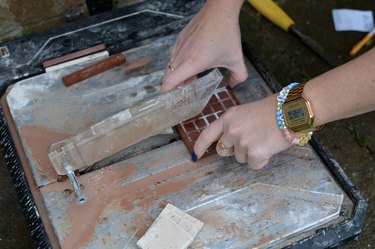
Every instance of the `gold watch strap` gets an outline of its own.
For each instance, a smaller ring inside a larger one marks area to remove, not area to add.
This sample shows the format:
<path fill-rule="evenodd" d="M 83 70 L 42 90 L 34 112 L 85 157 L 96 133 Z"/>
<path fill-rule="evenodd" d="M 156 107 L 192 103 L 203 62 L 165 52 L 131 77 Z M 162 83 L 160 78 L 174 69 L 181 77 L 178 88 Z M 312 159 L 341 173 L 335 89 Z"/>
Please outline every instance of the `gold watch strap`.
<path fill-rule="evenodd" d="M 299 98 L 303 97 L 305 100 L 305 101 L 309 102 L 310 106 L 311 106 L 310 102 L 303 96 L 303 91 L 305 84 L 306 83 L 301 83 L 297 85 L 290 89 L 286 100 L 285 102 L 292 101 Z M 317 126 L 313 127 L 313 131 L 321 130 L 324 126 L 325 125 L 319 125 L 321 126 Z"/>
<path fill-rule="evenodd" d="M 292 101 L 298 98 L 302 97 L 303 91 L 303 90 L 305 83 L 300 83 L 302 84 L 299 84 L 290 89 L 286 99 L 286 102 Z"/>

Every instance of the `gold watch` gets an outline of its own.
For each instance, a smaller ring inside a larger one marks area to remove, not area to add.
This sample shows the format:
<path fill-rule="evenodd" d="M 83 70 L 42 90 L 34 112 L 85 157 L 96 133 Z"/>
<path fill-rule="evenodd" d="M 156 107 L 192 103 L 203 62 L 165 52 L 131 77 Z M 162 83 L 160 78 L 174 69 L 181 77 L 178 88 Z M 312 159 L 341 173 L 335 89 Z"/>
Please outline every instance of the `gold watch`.
<path fill-rule="evenodd" d="M 313 130 L 314 117 L 315 117 L 309 101 L 304 98 L 303 92 L 304 84 L 299 84 L 290 89 L 290 90 L 285 101 L 282 106 L 282 111 L 284 118 L 284 122 L 286 127 L 295 133 L 302 132 L 307 133 Z"/>

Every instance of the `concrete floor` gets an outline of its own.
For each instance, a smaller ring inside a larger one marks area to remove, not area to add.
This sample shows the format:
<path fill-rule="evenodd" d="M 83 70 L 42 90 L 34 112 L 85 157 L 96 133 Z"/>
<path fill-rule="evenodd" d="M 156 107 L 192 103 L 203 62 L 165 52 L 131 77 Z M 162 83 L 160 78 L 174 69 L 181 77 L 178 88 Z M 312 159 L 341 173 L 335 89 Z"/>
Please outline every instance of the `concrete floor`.
<path fill-rule="evenodd" d="M 375 112 L 341 121 L 331 123 L 318 133 L 324 144 L 340 164 L 350 179 L 363 195 L 369 204 L 363 233 L 356 239 L 339 248 L 375 248 L 375 147 Z M 294 37 L 271 24 L 263 18 L 251 8 L 247 6 L 243 9 L 241 20 L 241 26 L 243 33 L 243 38 L 249 40 L 257 56 L 275 76 L 284 86 L 292 81 L 305 81 L 330 69 L 329 68 Z M 342 63 L 351 59 L 347 54 L 353 44 L 363 37 L 365 33 L 349 32 L 334 32 L 331 14 L 331 10 L 335 8 L 349 8 L 375 11 L 375 3 L 371 0 L 356 1 L 352 0 L 337 0 L 325 1 L 311 0 L 279 0 L 278 2 L 289 14 L 295 21 L 299 29 L 323 45 L 327 52 L 336 57 Z M 6 168 L 1 157 L 0 166 L 0 211 L 2 215 L 0 226 L 0 248 L 33 248 L 29 234 L 21 213 L 17 198 Z M 371 47 L 366 47 L 363 51 L 367 50 Z"/>

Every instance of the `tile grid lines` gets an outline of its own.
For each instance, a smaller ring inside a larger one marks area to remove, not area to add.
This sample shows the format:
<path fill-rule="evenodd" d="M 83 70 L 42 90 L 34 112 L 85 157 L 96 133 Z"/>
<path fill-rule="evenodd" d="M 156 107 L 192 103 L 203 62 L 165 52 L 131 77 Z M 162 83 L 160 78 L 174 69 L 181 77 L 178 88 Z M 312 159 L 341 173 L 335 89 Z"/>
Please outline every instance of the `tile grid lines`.
<path fill-rule="evenodd" d="M 182 122 L 176 126 L 178 130 L 190 153 L 193 151 L 194 144 L 199 135 L 201 131 L 205 128 L 211 123 L 220 117 L 228 108 L 239 104 L 239 102 L 236 98 L 231 89 L 227 87 L 223 87 L 216 90 L 211 98 L 209 102 L 203 110 L 199 115 L 189 120 Z M 216 142 L 206 150 L 207 155 L 215 151 Z"/>

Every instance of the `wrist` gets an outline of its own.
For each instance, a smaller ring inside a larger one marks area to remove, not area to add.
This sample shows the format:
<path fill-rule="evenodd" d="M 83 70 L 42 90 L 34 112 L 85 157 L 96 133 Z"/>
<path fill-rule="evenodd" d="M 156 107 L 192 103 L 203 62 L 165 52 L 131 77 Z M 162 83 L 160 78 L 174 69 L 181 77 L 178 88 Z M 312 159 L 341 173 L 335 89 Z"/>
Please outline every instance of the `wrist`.
<path fill-rule="evenodd" d="M 304 90 L 304 94 L 305 96 L 314 107 L 314 111 L 315 117 L 314 122 L 314 126 L 321 126 L 333 120 L 329 120 L 330 115 L 331 116 L 328 111 L 327 108 L 324 107 L 324 103 L 319 98 L 320 94 L 312 86 L 312 81 L 308 81 L 305 85 Z"/>
<path fill-rule="evenodd" d="M 306 97 L 304 93 L 304 85 L 294 82 L 285 87 L 282 89 L 277 97 L 277 107 L 276 116 L 279 129 L 290 144 L 297 144 L 301 146 L 305 144 L 311 139 L 312 135 L 315 125 L 314 121 L 315 119 L 315 115 L 312 106 L 310 102 Z"/>

